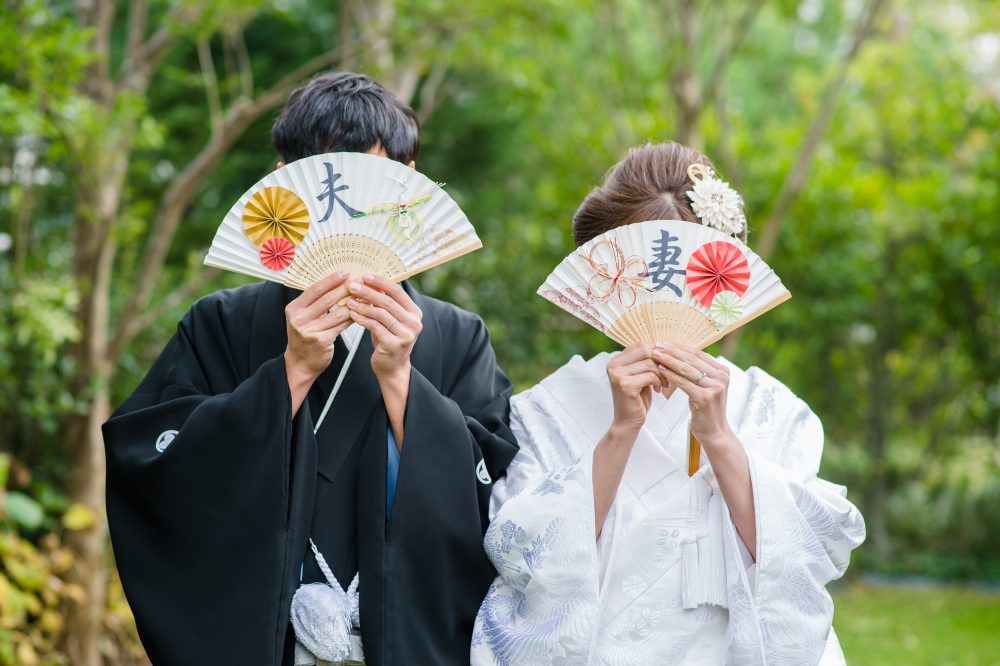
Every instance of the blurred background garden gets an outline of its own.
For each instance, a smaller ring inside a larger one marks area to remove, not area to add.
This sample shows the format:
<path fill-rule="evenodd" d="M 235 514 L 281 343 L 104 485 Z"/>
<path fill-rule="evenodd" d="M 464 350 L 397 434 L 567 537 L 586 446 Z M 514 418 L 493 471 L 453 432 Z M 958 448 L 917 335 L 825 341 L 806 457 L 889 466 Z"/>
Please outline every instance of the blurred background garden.
<path fill-rule="evenodd" d="M 352 69 L 372 74 L 414 106 L 425 125 L 418 169 L 446 185 L 479 230 L 485 248 L 414 279 L 422 290 L 483 314 L 499 358 L 519 388 L 526 388 L 572 356 L 613 348 L 611 342 L 533 294 L 547 273 L 573 247 L 568 227 L 577 203 L 629 146 L 672 138 L 703 149 L 747 200 L 752 246 L 781 276 L 795 298 L 710 350 L 773 373 L 807 401 L 826 424 L 823 476 L 846 486 L 868 520 L 869 538 L 836 588 L 836 625 L 851 664 L 992 664 L 1000 662 L 1000 4 L 992 0 L 472 0 L 215 1 L 6 0 L 0 19 L 0 664 L 145 664 L 114 570 L 103 511 L 103 447 L 98 426 L 134 387 L 195 298 L 245 280 L 202 268 L 201 260 L 225 211 L 278 160 L 269 140 L 269 127 L 290 89 L 321 70 Z"/>

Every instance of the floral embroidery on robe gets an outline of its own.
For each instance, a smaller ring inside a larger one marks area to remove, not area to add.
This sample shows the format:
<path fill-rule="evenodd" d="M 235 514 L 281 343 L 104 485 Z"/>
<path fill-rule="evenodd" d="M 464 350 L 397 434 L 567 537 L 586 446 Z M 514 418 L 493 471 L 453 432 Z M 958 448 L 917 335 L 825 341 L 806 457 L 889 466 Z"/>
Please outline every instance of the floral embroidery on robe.
<path fill-rule="evenodd" d="M 511 426 L 522 447 L 502 480 L 495 485 L 484 548 L 499 572 L 477 616 L 472 646 L 471 664 L 497 666 L 700 664 L 769 665 L 844 664 L 843 655 L 832 627 L 833 603 L 824 586 L 845 573 L 851 551 L 865 539 L 862 514 L 846 499 L 846 489 L 816 477 L 823 445 L 822 425 L 808 407 L 782 384 L 756 367 L 745 372 L 731 365 L 726 419 L 745 447 L 749 463 L 757 524 L 756 563 L 738 535 L 704 451 L 700 470 L 690 479 L 686 474 L 688 399 L 678 390 L 667 400 L 658 394 L 636 442 L 600 538 L 595 538 L 592 475 L 592 450 L 612 420 L 612 404 L 605 366 L 613 355 L 601 354 L 587 362 L 578 356 L 540 384 L 512 398 Z"/>

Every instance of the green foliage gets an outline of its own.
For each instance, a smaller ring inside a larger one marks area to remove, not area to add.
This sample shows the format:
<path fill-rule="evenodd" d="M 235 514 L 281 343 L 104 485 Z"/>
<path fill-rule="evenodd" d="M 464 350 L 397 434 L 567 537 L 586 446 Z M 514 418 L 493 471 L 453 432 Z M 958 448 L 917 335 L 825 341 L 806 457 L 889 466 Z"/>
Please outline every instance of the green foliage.
<path fill-rule="evenodd" d="M 771 262 L 795 298 L 748 327 L 732 357 L 741 366 L 759 365 L 786 383 L 818 412 L 827 430 L 823 475 L 847 485 L 869 521 L 870 543 L 859 551 L 857 564 L 894 573 L 1000 580 L 1000 458 L 1000 224 L 1000 94 L 1000 65 L 977 48 L 1000 34 L 1000 10 L 995 2 L 894 1 L 851 66 L 801 193 L 784 219 Z M 672 139 L 681 129 L 675 67 L 686 60 L 703 80 L 746 2 L 693 3 L 706 38 L 689 46 L 673 37 L 680 5 L 642 0 L 545 0 L 536 3 L 436 0 L 394 5 L 394 19 L 381 49 L 352 53 L 352 67 L 390 78 L 403 63 L 418 77 L 413 102 L 425 121 L 419 169 L 448 186 L 484 240 L 484 249 L 415 278 L 421 289 L 484 315 L 500 361 L 520 389 L 528 387 L 571 357 L 614 348 L 605 337 L 533 295 L 546 275 L 572 248 L 570 221 L 579 202 L 630 145 Z M 150 22 L 181 35 L 144 97 L 124 96 L 104 115 L 76 90 L 93 57 L 69 2 L 15 2 L 0 20 L 0 234 L 13 234 L 16 248 L 0 253 L 0 446 L 30 468 L 11 466 L 1 531 L 28 561 L 67 529 L 88 529 L 100 517 L 65 499 L 66 416 L 86 410 L 85 396 L 71 390 L 70 347 L 80 341 L 76 312 L 85 286 L 72 281 L 76 192 L 108 165 L 78 169 L 70 158 L 132 130 L 132 153 L 112 240 L 117 245 L 110 308 L 114 321 L 133 285 L 129 281 L 166 187 L 204 144 L 212 131 L 197 41 L 203 40 L 216 64 L 223 103 L 240 96 L 247 83 L 257 93 L 330 45 L 343 17 L 338 3 L 152 2 Z M 724 70 L 716 96 L 698 118 L 694 134 L 750 206 L 751 246 L 763 231 L 852 31 L 859 2 L 767 1 Z M 268 136 L 273 114 L 252 123 L 202 186 L 173 243 L 152 304 L 163 312 L 124 352 L 111 383 L 113 403 L 125 399 L 167 340 L 190 302 L 163 302 L 165 293 L 202 273 L 201 258 L 228 206 L 277 161 Z M 0 606 L 17 597 L 0 637 L 0 663 L 21 660 L 27 619 L 30 588 L 7 594 L 0 578 Z M 107 630 L 126 646 L 130 628 L 120 591 L 114 587 Z M 240 81 L 233 45 L 244 39 L 254 81 Z M 120 11 L 114 26 L 113 68 L 124 55 L 125 13 Z M 239 285 L 246 280 L 226 273 L 204 290 Z M 440 67 L 446 67 L 440 95 L 429 94 Z M 196 22 L 184 19 L 191 10 L 205 11 Z"/>
<path fill-rule="evenodd" d="M 998 187 L 1000 118 L 997 99 L 976 77 L 964 43 L 986 28 L 970 13 L 957 22 L 939 20 L 948 10 L 932 3 L 900 5 L 893 25 L 883 24 L 852 66 L 830 128 L 822 140 L 805 189 L 788 216 L 771 262 L 795 298 L 749 326 L 732 359 L 743 366 L 758 364 L 785 382 L 819 413 L 828 431 L 824 474 L 847 485 L 869 519 L 871 544 L 860 552 L 865 566 L 899 572 L 997 579 L 1000 573 L 995 523 L 996 489 L 989 484 L 960 482 L 959 469 L 989 477 L 997 468 L 996 450 L 1000 431 L 1000 298 L 1000 240 Z M 645 3 L 623 3 L 613 18 L 594 12 L 557 22 L 559 46 L 537 37 L 511 36 L 498 51 L 497 64 L 475 74 L 492 83 L 481 92 L 453 99 L 428 122 L 422 169 L 449 184 L 484 237 L 485 249 L 416 279 L 424 288 L 484 314 L 500 358 L 518 386 L 525 388 L 578 352 L 586 356 L 613 346 L 599 334 L 531 295 L 554 265 L 572 248 L 568 226 L 575 206 L 630 144 L 671 138 L 674 127 L 666 61 L 655 58 L 657 24 Z M 851 19 L 833 3 L 811 20 L 769 4 L 727 72 L 724 104 L 701 119 L 707 152 L 725 165 L 750 206 L 751 244 L 762 228 L 818 105 Z M 617 22 L 622 39 L 609 48 L 605 32 Z"/>
<path fill-rule="evenodd" d="M 35 530 L 41 526 L 44 519 L 44 512 L 41 505 L 33 499 L 23 493 L 11 491 L 5 494 L 4 512 L 14 523 L 29 531 Z"/>
<path fill-rule="evenodd" d="M 77 300 L 75 288 L 65 275 L 56 275 L 43 279 L 19 282 L 15 278 L 10 264 L 0 262 L 0 291 L 11 295 L 0 302 L 0 383 L 13 389 L 0 392 L 0 447 L 30 459 L 44 458 L 44 453 L 58 451 L 61 417 L 78 407 L 78 398 L 69 390 L 67 382 L 72 366 L 65 352 L 67 345 L 79 339 L 72 316 Z"/>
<path fill-rule="evenodd" d="M 75 556 L 62 542 L 67 531 L 90 528 L 94 523 L 93 513 L 84 507 L 68 504 L 63 496 L 43 483 L 33 481 L 29 472 L 21 463 L 7 454 L 0 454 L 0 666 L 58 666 L 70 663 L 62 648 L 66 630 L 64 619 L 67 604 L 80 602 L 85 594 L 81 587 L 66 580 L 66 574 L 74 564 Z M 137 663 L 143 653 L 135 634 L 134 620 L 124 600 L 118 580 L 113 578 L 110 590 L 110 604 L 105 619 L 106 655 L 117 663 Z M 7 489 L 13 483 L 19 490 Z"/>

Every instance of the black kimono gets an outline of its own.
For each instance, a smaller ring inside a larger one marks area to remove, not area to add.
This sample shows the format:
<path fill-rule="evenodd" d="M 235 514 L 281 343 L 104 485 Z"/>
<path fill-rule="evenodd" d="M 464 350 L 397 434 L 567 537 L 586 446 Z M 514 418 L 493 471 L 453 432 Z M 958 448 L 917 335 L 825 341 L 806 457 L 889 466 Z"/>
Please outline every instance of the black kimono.
<path fill-rule="evenodd" d="M 147 654 L 155 665 L 291 665 L 295 638 L 289 622 L 290 600 L 300 582 L 324 581 L 307 545 L 311 535 L 343 586 L 360 572 L 361 624 L 366 663 L 376 665 L 468 664 L 471 634 L 478 607 L 496 573 L 482 550 L 492 480 L 503 474 L 517 447 L 507 425 L 511 383 L 497 366 L 485 327 L 479 317 L 405 287 L 424 314 L 422 331 L 411 353 L 412 371 L 392 518 L 386 521 L 387 414 L 369 360 L 373 347 L 367 331 L 330 411 L 316 436 L 312 428 L 345 360 L 341 347 L 293 420 L 283 358 L 286 336 L 283 308 L 299 293 L 270 282 L 210 294 L 195 304 L 141 384 L 104 425 L 107 461 L 107 512 L 118 569 Z"/>

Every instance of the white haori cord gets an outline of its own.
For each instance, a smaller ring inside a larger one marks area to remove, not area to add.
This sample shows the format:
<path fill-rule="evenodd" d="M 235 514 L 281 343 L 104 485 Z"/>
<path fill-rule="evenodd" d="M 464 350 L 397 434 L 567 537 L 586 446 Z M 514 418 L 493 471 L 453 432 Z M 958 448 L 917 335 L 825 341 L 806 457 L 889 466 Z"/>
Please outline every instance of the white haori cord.
<path fill-rule="evenodd" d="M 297 666 L 350 660 L 354 663 L 362 663 L 363 652 L 354 631 L 360 628 L 359 589 L 359 571 L 354 577 L 346 593 L 311 537 L 309 543 L 317 563 L 327 582 L 300 585 L 292 600 L 290 618 L 297 640 L 295 662 Z M 352 361 L 359 347 L 363 329 L 359 324 L 353 324 L 340 334 L 348 349 L 348 355 L 313 430 L 315 436 L 324 421 L 345 379 Z"/>
<path fill-rule="evenodd" d="M 359 324 L 354 323 L 345 330 L 340 336 L 344 340 L 345 344 L 348 348 L 348 355 L 322 411 L 314 427 L 314 435 L 317 433 L 325 418 L 345 378 L 352 361 L 360 344 L 359 343 L 364 330 Z"/>

